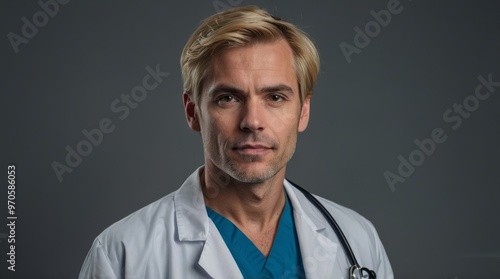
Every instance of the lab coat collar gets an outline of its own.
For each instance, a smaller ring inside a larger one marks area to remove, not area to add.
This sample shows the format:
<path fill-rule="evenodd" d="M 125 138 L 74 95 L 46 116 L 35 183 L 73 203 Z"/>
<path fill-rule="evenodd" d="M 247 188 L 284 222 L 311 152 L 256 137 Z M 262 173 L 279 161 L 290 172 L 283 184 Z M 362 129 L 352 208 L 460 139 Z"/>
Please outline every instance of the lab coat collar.
<path fill-rule="evenodd" d="M 326 228 L 330 226 L 314 205 L 308 201 L 306 197 L 300 191 L 294 187 L 285 179 L 284 184 L 285 189 L 293 207 L 295 226 L 297 232 L 306 278 L 343 278 L 342 272 L 338 269 L 338 263 L 336 264 L 337 251 L 339 247 L 339 243 L 337 239 L 327 234 Z"/>
<path fill-rule="evenodd" d="M 189 176 L 179 190 L 175 192 L 174 197 L 177 227 L 179 241 L 205 241 L 199 255 L 198 265 L 212 278 L 243 278 L 239 269 L 224 241 L 214 224 L 209 221 L 200 182 L 200 174 L 203 167 L 199 167 L 194 173 Z"/>
<path fill-rule="evenodd" d="M 203 241 L 207 238 L 209 226 L 209 219 L 207 215 L 202 191 L 201 191 L 199 174 L 202 167 L 200 167 L 188 177 L 181 187 L 175 192 L 174 197 L 176 222 L 177 224 L 178 237 L 180 241 Z"/>

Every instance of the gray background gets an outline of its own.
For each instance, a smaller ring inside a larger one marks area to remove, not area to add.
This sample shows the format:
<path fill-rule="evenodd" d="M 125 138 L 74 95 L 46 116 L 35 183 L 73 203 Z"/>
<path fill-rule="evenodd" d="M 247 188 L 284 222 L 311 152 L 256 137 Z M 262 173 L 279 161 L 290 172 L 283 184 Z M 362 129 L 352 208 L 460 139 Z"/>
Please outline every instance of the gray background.
<path fill-rule="evenodd" d="M 474 93 L 480 75 L 500 82 L 500 6 L 497 1 L 401 1 L 402 10 L 348 63 L 339 48 L 341 42 L 353 44 L 355 26 L 362 27 L 373 19 L 369 11 L 387 9 L 388 0 L 366 1 L 280 1 L 220 0 L 228 5 L 256 4 L 301 27 L 312 36 L 321 53 L 322 67 L 312 104 L 312 118 L 307 131 L 300 135 L 297 152 L 289 165 L 288 177 L 314 192 L 360 212 L 374 223 L 384 243 L 397 278 L 497 278 L 500 259 L 499 183 L 500 147 L 499 119 L 500 87 L 454 130 L 443 119 L 444 112 Z M 75 278 L 94 238 L 107 226 L 178 188 L 187 176 L 203 162 L 200 138 L 185 123 L 181 99 L 182 87 L 178 61 L 185 42 L 201 20 L 217 11 L 212 1 L 72 1 L 60 8 L 27 44 L 21 44 L 16 55 L 7 35 L 10 31 L 21 36 L 22 16 L 32 21 L 33 14 L 41 10 L 36 1 L 4 1 L 1 10 L 1 141 L 1 167 L 16 163 L 17 180 L 16 273 L 7 271 L 6 225 L 0 225 L 0 278 Z M 67 145 L 74 148 L 84 137 L 81 131 L 95 129 L 102 118 L 112 119 L 115 129 L 70 173 L 65 173 L 60 183 L 51 166 L 52 161 L 64 163 Z M 434 128 L 442 128 L 448 137 L 413 173 L 391 191 L 383 175 L 386 170 L 397 174 L 399 154 L 406 158 L 416 147 L 413 140 L 429 138 Z M 154 67 L 171 74 L 122 120 L 110 108 L 111 102 L 141 83 L 148 65 Z M 6 178 L 2 178 L 0 197 L 1 221 L 6 222 Z"/>

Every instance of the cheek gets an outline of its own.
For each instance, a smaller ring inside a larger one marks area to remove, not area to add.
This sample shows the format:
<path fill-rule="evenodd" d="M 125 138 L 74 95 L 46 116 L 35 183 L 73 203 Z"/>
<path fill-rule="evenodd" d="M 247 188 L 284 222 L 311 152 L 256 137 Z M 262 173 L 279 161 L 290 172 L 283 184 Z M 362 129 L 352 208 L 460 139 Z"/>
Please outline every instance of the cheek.
<path fill-rule="evenodd" d="M 214 148 L 221 144 L 225 141 L 225 138 L 229 137 L 230 130 L 232 126 L 229 118 L 223 115 L 215 113 L 215 114 L 209 116 L 203 121 L 202 132 L 205 142 Z"/>
<path fill-rule="evenodd" d="M 273 119 L 271 122 L 272 126 L 277 133 L 277 135 L 284 135 L 289 136 L 297 133 L 298 131 L 299 119 L 298 114 L 299 116 L 300 111 L 293 109 L 289 109 L 281 111 L 274 112 Z"/>

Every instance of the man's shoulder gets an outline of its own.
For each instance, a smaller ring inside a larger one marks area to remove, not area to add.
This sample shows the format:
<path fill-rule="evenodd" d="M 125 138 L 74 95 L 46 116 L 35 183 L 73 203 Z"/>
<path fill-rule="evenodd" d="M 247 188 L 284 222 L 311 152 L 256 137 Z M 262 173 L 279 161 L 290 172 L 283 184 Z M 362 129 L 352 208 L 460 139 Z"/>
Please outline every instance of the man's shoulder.
<path fill-rule="evenodd" d="M 365 239 L 372 239 L 376 232 L 375 228 L 369 220 L 354 210 L 330 200 L 324 197 L 313 194 L 331 215 L 341 228 L 345 234 L 352 234 Z M 307 214 L 314 217 L 315 220 L 322 220 L 319 222 L 326 222 L 325 217 L 321 212 L 321 210 L 314 205 L 307 199 L 303 193 L 294 187 L 292 187 L 293 191 L 299 198 L 301 208 Z"/>
<path fill-rule="evenodd" d="M 340 227 L 345 235 L 349 238 L 355 239 L 359 242 L 368 245 L 377 245 L 373 242 L 378 242 L 378 235 L 377 231 L 375 227 L 370 220 L 356 211 L 352 209 L 322 197 L 316 196 L 333 217 Z"/>
<path fill-rule="evenodd" d="M 337 219 L 344 220 L 350 220 L 354 222 L 365 227 L 373 228 L 373 224 L 366 218 L 355 210 L 339 204 L 323 197 L 316 196 L 330 213 Z"/>
<path fill-rule="evenodd" d="M 147 237 L 147 234 L 152 231 L 165 229 L 171 221 L 170 221 L 175 215 L 174 197 L 175 191 L 149 204 L 114 223 L 104 230 L 96 239 L 105 245 L 114 242 L 127 242 L 131 240 L 137 242 L 142 237 Z"/>
<path fill-rule="evenodd" d="M 97 237 L 96 241 L 108 247 L 120 245 L 125 246 L 134 246 L 139 247 L 142 245 L 151 244 L 155 237 L 166 237 L 169 239 L 174 239 L 176 230 L 177 215 L 184 216 L 182 210 L 199 201 L 193 198 L 199 196 L 199 182 L 198 178 L 199 168 L 190 175 L 178 189 L 140 209 L 113 224 L 106 229 Z"/>
<path fill-rule="evenodd" d="M 373 231 L 374 228 L 371 222 L 363 216 L 354 210 L 347 207 L 339 204 L 326 198 L 315 194 L 313 194 L 314 197 L 320 201 L 320 202 L 327 210 L 341 227 L 347 227 L 356 230 L 362 229 L 365 230 Z M 307 214 L 311 214 L 315 216 L 319 220 L 324 220 L 325 216 L 321 212 L 321 210 L 308 200 L 304 194 L 293 186 L 293 184 L 288 185 L 292 191 L 299 199 L 300 205 L 302 209 Z"/>

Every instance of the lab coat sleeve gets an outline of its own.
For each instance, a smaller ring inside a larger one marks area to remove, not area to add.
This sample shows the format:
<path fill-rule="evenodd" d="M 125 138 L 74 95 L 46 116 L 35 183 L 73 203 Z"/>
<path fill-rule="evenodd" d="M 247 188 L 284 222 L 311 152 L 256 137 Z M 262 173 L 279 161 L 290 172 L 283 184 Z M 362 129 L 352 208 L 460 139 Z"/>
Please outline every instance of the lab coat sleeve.
<path fill-rule="evenodd" d="M 116 279 L 118 278 L 115 274 L 112 268 L 111 264 L 104 247 L 99 239 L 100 238 L 96 238 L 91 248 L 86 257 L 78 278 L 81 279 Z"/>
<path fill-rule="evenodd" d="M 383 245 L 376 230 L 372 224 L 370 223 L 371 227 L 372 227 L 375 238 L 376 238 L 375 243 L 375 248 L 377 253 L 378 259 L 378 265 L 376 270 L 375 270 L 378 278 L 394 279 L 394 276 L 392 268 L 389 260 Z"/>

